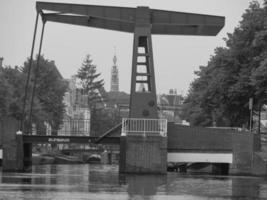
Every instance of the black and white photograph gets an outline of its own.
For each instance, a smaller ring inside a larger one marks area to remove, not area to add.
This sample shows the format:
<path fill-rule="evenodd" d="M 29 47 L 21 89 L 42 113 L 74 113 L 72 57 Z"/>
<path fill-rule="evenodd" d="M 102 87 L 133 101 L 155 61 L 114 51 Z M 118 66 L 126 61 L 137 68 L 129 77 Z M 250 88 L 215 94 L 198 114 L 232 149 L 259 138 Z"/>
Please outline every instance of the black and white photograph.
<path fill-rule="evenodd" d="M 0 200 L 214 200 L 267 200 L 267 0 L 168 0 L 162 1 L 142 0 L 0 0 Z"/>

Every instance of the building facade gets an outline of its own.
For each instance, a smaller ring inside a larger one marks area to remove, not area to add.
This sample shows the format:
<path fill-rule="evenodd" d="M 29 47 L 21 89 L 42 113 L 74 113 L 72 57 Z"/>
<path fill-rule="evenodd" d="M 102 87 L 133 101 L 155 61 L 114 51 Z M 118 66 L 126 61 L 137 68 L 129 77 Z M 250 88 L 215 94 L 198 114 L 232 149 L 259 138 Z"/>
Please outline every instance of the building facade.
<path fill-rule="evenodd" d="M 61 126 L 61 128 L 58 132 L 58 135 L 80 135 L 89 136 L 90 134 L 90 118 L 91 120 L 90 110 L 87 103 L 88 95 L 84 94 L 83 90 L 79 88 L 78 87 L 75 76 L 72 76 L 71 79 L 67 80 L 68 84 L 68 90 L 65 94 L 64 99 L 64 103 L 66 106 L 66 110 L 63 122 Z"/>
<path fill-rule="evenodd" d="M 181 110 L 183 102 L 183 98 L 182 95 L 177 94 L 177 91 L 173 89 L 169 89 L 169 94 L 166 94 L 158 95 L 158 102 L 159 114 L 160 118 L 164 118 L 171 122 L 182 124 L 183 122 L 182 118 L 181 117 Z"/>

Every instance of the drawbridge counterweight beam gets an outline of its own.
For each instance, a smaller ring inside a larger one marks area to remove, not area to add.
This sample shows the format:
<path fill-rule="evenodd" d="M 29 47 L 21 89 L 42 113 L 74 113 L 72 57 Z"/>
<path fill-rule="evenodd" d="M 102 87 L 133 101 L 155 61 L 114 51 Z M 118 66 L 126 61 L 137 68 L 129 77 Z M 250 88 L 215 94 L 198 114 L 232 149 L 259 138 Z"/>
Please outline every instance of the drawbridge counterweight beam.
<path fill-rule="evenodd" d="M 60 3 L 38 2 L 36 4 L 37 12 L 43 12 L 47 21 L 59 22 L 62 23 L 92 27 L 133 33 L 138 17 L 138 8 L 136 8 L 104 6 Z M 200 14 L 166 11 L 154 9 L 149 9 L 149 19 L 142 19 L 145 20 L 149 20 L 151 27 L 151 34 L 188 35 L 193 35 L 214 36 L 219 32 L 224 25 L 225 18 L 220 16 L 206 15 Z"/>

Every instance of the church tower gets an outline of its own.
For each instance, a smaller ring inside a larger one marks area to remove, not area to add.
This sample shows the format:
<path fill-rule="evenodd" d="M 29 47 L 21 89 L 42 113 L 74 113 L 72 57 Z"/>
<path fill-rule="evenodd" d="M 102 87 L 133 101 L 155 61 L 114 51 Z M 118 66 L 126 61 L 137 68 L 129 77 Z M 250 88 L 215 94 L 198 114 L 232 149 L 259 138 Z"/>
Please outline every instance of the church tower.
<path fill-rule="evenodd" d="M 111 86 L 110 91 L 113 92 L 118 92 L 119 90 L 119 76 L 118 72 L 117 59 L 116 54 L 115 52 L 113 59 L 113 65 L 111 71 Z"/>

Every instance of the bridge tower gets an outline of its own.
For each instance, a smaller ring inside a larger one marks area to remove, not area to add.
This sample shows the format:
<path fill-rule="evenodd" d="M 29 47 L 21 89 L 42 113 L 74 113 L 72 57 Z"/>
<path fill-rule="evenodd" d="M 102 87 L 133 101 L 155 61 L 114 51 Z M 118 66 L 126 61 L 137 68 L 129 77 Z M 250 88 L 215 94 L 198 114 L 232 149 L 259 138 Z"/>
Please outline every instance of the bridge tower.
<path fill-rule="evenodd" d="M 130 109 L 129 118 L 124 120 L 122 130 L 121 144 L 120 159 L 120 172 L 133 173 L 166 173 L 167 163 L 167 145 L 166 134 L 162 136 L 158 130 L 160 126 L 164 126 L 158 119 L 156 93 L 156 89 L 154 69 L 152 44 L 151 35 L 151 22 L 150 9 L 147 7 L 137 7 L 135 15 L 134 40 L 133 49 L 132 72 L 131 82 Z M 164 119 L 165 126 L 165 128 L 168 122 Z"/>
<path fill-rule="evenodd" d="M 122 125 L 120 172 L 133 173 L 166 173 L 167 153 L 167 144 L 166 140 L 167 126 L 167 120 L 162 119 L 158 119 L 157 109 L 156 90 L 151 34 L 172 35 L 196 35 L 213 36 L 217 34 L 224 25 L 224 17 L 189 13 L 176 12 L 152 9 L 148 7 L 139 7 L 135 8 L 89 5 L 73 4 L 42 2 L 36 2 L 36 8 L 37 12 L 32 51 L 33 53 L 37 24 L 39 15 L 41 15 L 43 22 L 43 26 L 39 49 L 39 56 L 41 52 L 44 24 L 49 21 L 75 25 L 134 33 L 134 38 L 132 68 L 130 106 L 129 118 L 123 120 Z M 24 96 L 28 97 L 26 91 Z M 24 118 L 26 113 L 23 113 Z"/>

